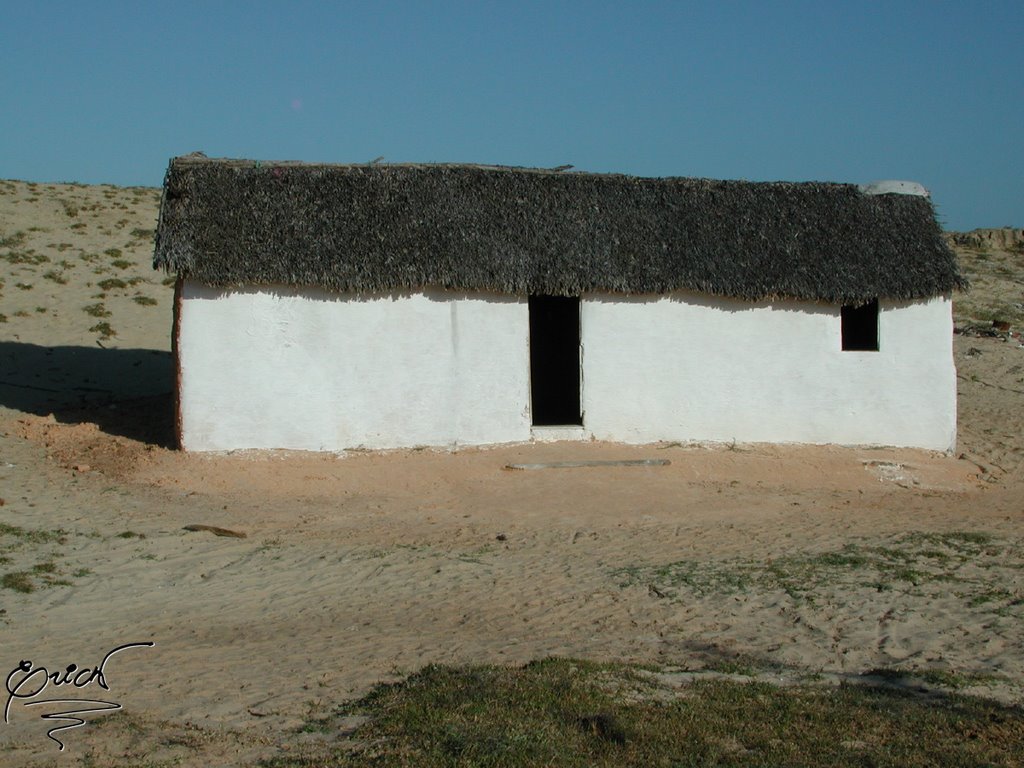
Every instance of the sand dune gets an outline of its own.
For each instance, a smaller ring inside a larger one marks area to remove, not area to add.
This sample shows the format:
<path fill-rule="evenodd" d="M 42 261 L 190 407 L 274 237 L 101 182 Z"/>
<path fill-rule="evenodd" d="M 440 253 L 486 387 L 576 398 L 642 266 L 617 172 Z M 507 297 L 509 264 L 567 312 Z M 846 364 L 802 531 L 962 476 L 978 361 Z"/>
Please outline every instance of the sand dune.
<path fill-rule="evenodd" d="M 126 754 L 198 765 L 249 761 L 299 739 L 292 729 L 310 712 L 431 663 L 519 662 L 550 655 L 634 660 L 696 671 L 750 666 L 782 678 L 857 675 L 872 669 L 941 670 L 960 675 L 970 692 L 1020 703 L 1024 692 L 1024 351 L 1012 340 L 955 337 L 960 386 L 960 457 L 896 449 L 749 445 L 724 446 L 551 444 L 446 452 L 181 455 L 168 446 L 170 289 L 148 266 L 156 191 L 0 182 L 0 362 L 1 574 L 23 574 L 35 591 L 0 590 L 0 673 L 26 658 L 51 667 L 93 664 L 122 642 L 155 642 L 111 661 L 110 694 L 130 719 L 105 718 L 66 734 L 64 760 L 91 754 L 96 764 L 122 765 Z M 17 704 L 0 732 L 7 765 L 58 762 L 38 714 Z M 668 458 L 669 465 L 509 471 L 506 464 L 587 459 Z M 244 539 L 182 529 L 192 523 L 245 533 Z M 1024 273 L 1019 254 L 1007 252 L 998 263 L 1015 265 Z M 984 312 L 984 297 L 975 297 L 972 312 Z"/>

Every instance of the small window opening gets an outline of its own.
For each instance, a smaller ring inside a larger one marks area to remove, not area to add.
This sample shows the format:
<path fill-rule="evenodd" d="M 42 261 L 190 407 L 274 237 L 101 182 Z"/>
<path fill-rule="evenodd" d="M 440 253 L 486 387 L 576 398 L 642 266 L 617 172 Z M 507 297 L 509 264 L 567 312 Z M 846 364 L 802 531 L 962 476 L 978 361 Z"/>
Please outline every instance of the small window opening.
<path fill-rule="evenodd" d="M 841 306 L 841 321 L 842 351 L 878 351 L 878 325 L 879 307 L 877 298 L 860 306 L 851 305 Z"/>
<path fill-rule="evenodd" d="M 580 297 L 542 296 L 529 296 L 528 302 L 530 331 L 529 337 L 532 411 L 533 426 L 582 425 L 580 387 Z"/>

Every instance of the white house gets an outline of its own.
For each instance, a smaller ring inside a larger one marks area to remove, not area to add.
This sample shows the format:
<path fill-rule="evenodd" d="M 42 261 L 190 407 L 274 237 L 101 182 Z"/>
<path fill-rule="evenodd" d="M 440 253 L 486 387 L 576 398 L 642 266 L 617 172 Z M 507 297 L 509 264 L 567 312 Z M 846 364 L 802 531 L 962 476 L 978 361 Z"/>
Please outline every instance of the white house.
<path fill-rule="evenodd" d="M 909 183 L 869 188 L 827 183 L 759 183 L 680 178 L 648 178 L 467 165 L 324 165 L 212 159 L 196 155 L 172 159 L 165 183 L 154 265 L 178 274 L 174 325 L 179 443 L 189 451 L 266 448 L 325 450 L 490 444 L 546 439 L 592 439 L 638 443 L 662 441 L 755 441 L 893 445 L 953 450 L 956 430 L 956 381 L 952 353 L 951 292 L 965 284 L 924 191 Z"/>

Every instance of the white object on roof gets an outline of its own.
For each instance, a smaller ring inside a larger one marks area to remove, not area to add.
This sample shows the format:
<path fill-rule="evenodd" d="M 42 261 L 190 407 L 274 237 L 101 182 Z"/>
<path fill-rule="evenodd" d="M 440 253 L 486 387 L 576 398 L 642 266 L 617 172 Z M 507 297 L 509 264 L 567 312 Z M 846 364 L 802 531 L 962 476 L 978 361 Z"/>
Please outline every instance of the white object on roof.
<path fill-rule="evenodd" d="M 899 180 L 883 180 L 857 186 L 862 193 L 871 195 L 888 194 L 898 194 L 913 195 L 925 197 L 929 197 L 930 194 L 924 186 L 916 182 Z"/>

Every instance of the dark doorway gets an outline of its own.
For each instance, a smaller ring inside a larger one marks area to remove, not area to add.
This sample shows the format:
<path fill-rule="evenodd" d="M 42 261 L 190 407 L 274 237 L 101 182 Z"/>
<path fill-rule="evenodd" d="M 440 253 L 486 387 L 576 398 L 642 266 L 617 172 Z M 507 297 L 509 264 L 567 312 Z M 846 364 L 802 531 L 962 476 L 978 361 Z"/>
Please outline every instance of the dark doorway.
<path fill-rule="evenodd" d="M 529 296 L 532 421 L 535 426 L 556 425 L 581 425 L 580 386 L 580 299 L 576 297 L 544 296 Z"/>

